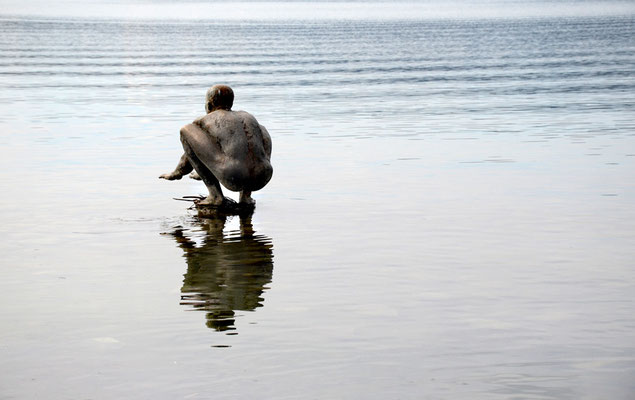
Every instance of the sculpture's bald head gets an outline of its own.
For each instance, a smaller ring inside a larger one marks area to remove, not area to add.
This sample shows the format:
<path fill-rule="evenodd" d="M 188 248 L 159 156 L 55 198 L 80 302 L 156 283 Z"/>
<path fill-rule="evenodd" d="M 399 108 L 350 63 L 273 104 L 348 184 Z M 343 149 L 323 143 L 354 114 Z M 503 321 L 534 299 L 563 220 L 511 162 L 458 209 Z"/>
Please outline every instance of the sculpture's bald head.
<path fill-rule="evenodd" d="M 207 91 L 206 98 L 206 110 L 208 113 L 218 109 L 231 110 L 233 103 L 234 97 L 233 90 L 229 86 L 225 85 L 214 85 Z"/>

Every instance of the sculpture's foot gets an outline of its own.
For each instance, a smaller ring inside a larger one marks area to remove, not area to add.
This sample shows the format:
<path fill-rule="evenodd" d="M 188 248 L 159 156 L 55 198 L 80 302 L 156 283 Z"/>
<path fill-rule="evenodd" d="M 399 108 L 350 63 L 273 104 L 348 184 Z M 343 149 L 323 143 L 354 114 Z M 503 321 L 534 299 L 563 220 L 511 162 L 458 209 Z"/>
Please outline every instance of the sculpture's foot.
<path fill-rule="evenodd" d="M 247 206 L 255 206 L 256 202 L 254 198 L 249 197 L 248 199 L 240 199 L 240 200 L 239 204 Z"/>
<path fill-rule="evenodd" d="M 239 200 L 239 204 L 242 204 L 248 206 L 255 206 L 256 201 L 251 197 L 251 192 L 249 191 L 243 191 L 241 192 L 240 193 Z"/>
<path fill-rule="evenodd" d="M 221 205 L 226 199 L 222 196 L 213 196 L 211 195 L 201 200 L 195 201 L 196 206 L 208 206 L 217 207 Z"/>
<path fill-rule="evenodd" d="M 198 212 L 199 217 L 211 217 L 235 215 L 248 215 L 254 212 L 255 206 L 255 201 L 253 204 L 239 203 L 229 198 L 223 198 L 220 204 L 213 204 L 203 203 L 203 201 L 195 201 L 196 208 Z"/>
<path fill-rule="evenodd" d="M 202 179 L 199 174 L 195 171 L 191 173 L 190 172 L 189 177 L 192 179 L 201 181 Z"/>

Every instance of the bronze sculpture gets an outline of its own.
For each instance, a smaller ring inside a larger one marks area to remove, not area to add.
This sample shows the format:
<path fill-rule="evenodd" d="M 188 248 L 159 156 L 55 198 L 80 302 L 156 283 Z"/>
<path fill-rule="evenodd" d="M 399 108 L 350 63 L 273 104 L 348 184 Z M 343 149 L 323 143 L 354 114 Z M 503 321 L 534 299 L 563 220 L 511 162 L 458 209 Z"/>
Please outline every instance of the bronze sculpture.
<path fill-rule="evenodd" d="M 232 111 L 234 96 L 232 89 L 225 85 L 215 85 L 206 92 L 206 115 L 198 118 L 180 130 L 180 136 L 184 152 L 174 172 L 163 174 L 158 178 L 169 180 L 177 180 L 194 170 L 193 178 L 202 180 L 210 193 L 206 198 L 196 201 L 199 211 L 201 206 L 220 207 L 227 202 L 222 193 L 221 184 L 231 191 L 240 192 L 239 206 L 253 207 L 255 202 L 251 196 L 252 192 L 262 189 L 271 179 L 273 171 L 270 161 L 272 147 L 270 135 L 264 126 L 260 125 L 252 115 L 244 111 Z"/>

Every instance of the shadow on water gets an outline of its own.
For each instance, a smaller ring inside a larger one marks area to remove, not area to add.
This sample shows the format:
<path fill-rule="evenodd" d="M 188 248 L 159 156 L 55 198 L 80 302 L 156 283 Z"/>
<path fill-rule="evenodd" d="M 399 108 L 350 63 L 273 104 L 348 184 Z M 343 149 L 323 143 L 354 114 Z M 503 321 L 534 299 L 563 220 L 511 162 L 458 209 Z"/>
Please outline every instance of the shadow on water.
<path fill-rule="evenodd" d="M 264 300 L 261 296 L 272 279 L 273 263 L 272 238 L 255 233 L 250 215 L 240 216 L 240 230 L 224 232 L 228 217 L 195 218 L 191 227 L 176 226 L 166 234 L 172 236 L 183 251 L 187 262 L 187 269 L 181 290 L 181 304 L 206 312 L 206 325 L 217 331 L 235 331 L 236 311 L 252 311 L 261 306 Z M 197 231 L 203 235 L 196 235 Z"/>

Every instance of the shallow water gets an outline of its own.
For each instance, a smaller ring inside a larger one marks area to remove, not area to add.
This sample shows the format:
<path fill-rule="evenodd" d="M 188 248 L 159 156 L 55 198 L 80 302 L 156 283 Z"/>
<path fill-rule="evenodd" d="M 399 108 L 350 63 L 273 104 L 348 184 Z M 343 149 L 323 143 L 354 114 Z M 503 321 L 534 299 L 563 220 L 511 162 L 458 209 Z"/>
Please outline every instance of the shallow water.
<path fill-rule="evenodd" d="M 212 21 L 105 20 L 8 16 L 0 20 L 0 109 L 2 257 L 0 272 L 0 398 L 145 398 L 451 398 L 628 399 L 635 393 L 635 337 L 634 333 L 635 253 L 635 13 L 623 15 L 478 18 L 424 18 L 344 21 L 333 18 Z M 257 210 L 250 219 L 198 220 L 177 197 L 205 193 L 197 181 L 165 182 L 156 177 L 174 167 L 180 155 L 179 128 L 202 113 L 205 88 L 219 82 L 230 84 L 236 92 L 235 108 L 251 111 L 273 136 L 274 179 L 256 196 Z"/>

